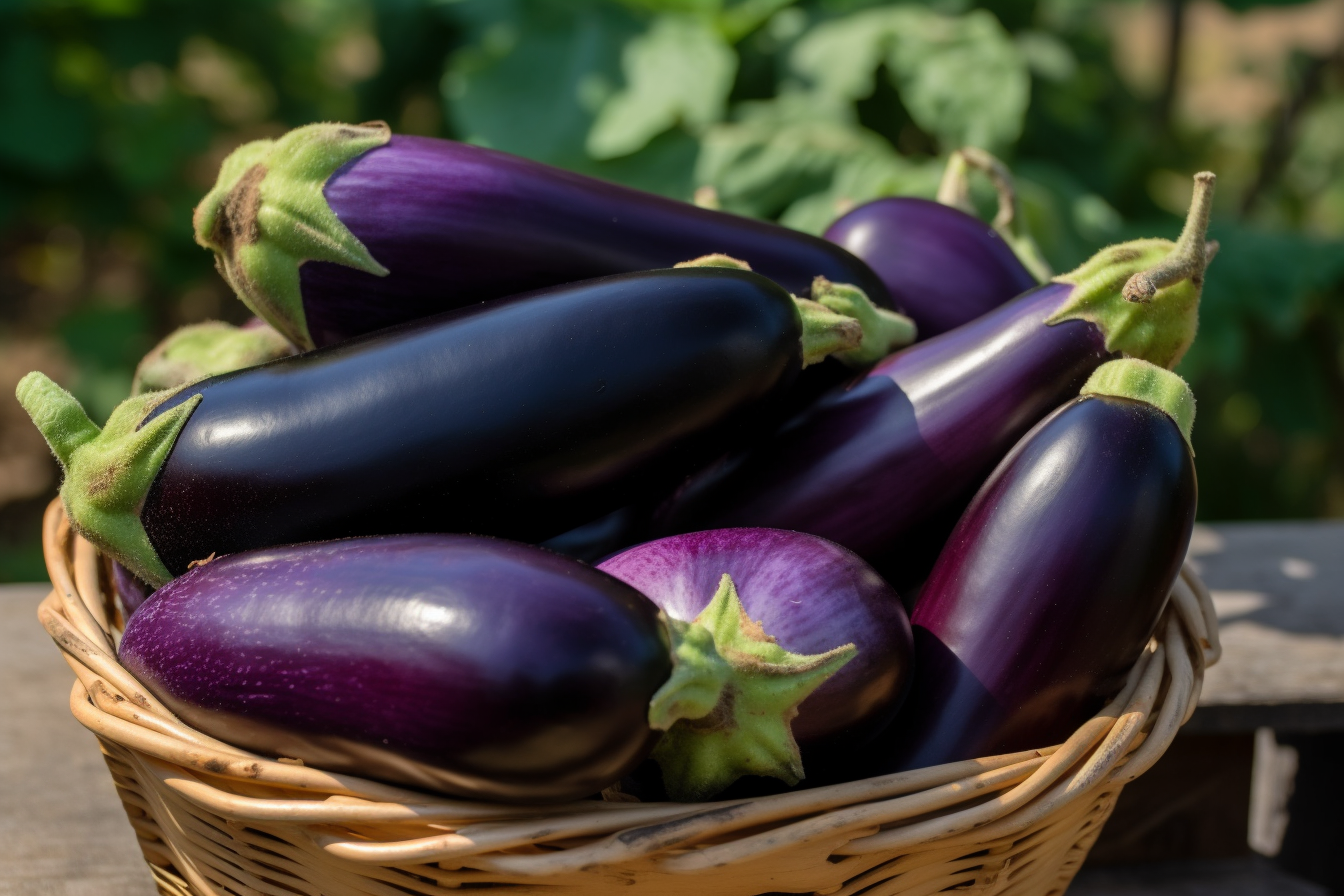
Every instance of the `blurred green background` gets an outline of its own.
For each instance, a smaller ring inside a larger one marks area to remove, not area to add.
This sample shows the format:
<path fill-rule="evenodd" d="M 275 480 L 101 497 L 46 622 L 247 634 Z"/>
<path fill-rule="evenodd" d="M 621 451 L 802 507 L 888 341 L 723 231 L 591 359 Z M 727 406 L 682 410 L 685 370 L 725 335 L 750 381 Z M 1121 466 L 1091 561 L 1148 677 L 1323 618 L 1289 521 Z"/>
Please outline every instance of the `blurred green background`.
<path fill-rule="evenodd" d="M 57 468 L 10 392 L 20 375 L 39 367 L 73 390 L 100 421 L 127 392 L 135 361 L 177 325 L 207 318 L 246 317 L 191 236 L 190 215 L 227 153 L 240 143 L 315 120 L 386 120 L 398 131 L 472 141 L 680 198 L 712 186 L 724 208 L 816 232 L 854 203 L 889 194 L 933 195 L 948 151 L 970 143 L 998 153 L 1016 172 L 1029 226 L 1055 270 L 1065 271 L 1108 242 L 1139 235 L 1175 237 L 1190 193 L 1190 173 L 1207 168 L 1220 174 L 1214 232 L 1224 248 L 1208 274 L 1199 340 L 1180 368 L 1200 397 L 1196 439 L 1203 519 L 1340 516 L 1344 505 L 1344 0 L 1285 3 L 1219 0 L 1096 3 L 1072 0 L 892 4 L 851 0 L 366 0 L 0 0 L 0 383 L 0 581 L 43 578 L 37 522 L 57 483 Z M 991 213 L 990 190 L 976 196 Z"/>

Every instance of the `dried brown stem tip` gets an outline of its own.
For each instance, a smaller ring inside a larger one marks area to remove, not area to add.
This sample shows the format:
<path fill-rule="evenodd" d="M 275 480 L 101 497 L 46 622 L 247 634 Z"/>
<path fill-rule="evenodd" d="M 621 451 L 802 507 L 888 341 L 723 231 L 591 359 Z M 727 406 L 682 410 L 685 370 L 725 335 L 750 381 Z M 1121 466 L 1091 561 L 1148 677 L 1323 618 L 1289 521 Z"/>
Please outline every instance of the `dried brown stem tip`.
<path fill-rule="evenodd" d="M 1123 297 L 1130 302 L 1146 303 L 1152 300 L 1158 290 L 1187 279 L 1199 284 L 1209 261 L 1216 252 L 1217 242 L 1210 244 L 1206 239 L 1216 176 L 1210 172 L 1200 172 L 1194 176 L 1194 191 L 1184 228 L 1172 251 L 1163 262 L 1148 270 L 1132 276 L 1123 288 Z"/>

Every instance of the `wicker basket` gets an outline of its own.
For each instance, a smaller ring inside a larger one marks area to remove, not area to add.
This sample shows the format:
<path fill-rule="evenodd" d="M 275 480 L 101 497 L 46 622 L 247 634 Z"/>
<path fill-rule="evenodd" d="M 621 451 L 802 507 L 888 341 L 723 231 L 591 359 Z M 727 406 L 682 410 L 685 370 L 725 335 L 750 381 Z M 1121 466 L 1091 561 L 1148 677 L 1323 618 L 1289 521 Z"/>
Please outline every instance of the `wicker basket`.
<path fill-rule="evenodd" d="M 1098 835 L 1122 787 L 1155 763 L 1194 708 L 1205 667 L 1218 658 L 1216 623 L 1207 591 L 1190 570 L 1182 572 L 1154 638 L 1113 703 L 1057 746 L 751 800 L 693 804 L 587 801 L 534 807 L 487 804 L 441 798 L 250 754 L 194 731 L 179 721 L 118 664 L 114 651 L 123 621 L 104 563 L 90 544 L 73 534 L 59 502 L 53 502 L 44 519 L 44 546 L 53 588 L 38 614 L 76 674 L 70 709 L 95 734 L 160 892 L 174 896 L 294 896 L 393 896 L 447 894 L 465 887 L 492 887 L 510 896 L 598 896 L 609 893 L 744 896 L 775 892 L 878 896 L 913 896 L 948 890 L 1029 896 L 1063 893 Z"/>

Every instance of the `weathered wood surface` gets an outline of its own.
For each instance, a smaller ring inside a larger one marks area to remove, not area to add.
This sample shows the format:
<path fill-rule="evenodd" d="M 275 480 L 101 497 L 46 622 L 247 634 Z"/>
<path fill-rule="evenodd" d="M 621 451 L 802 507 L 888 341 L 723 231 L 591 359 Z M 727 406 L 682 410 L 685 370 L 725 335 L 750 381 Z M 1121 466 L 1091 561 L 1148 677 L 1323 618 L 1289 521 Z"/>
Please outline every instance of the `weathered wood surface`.
<path fill-rule="evenodd" d="M 0 733 L 0 896 L 152 896 L 154 888 L 94 737 L 75 721 L 68 708 L 73 674 L 36 619 L 36 607 L 50 586 L 7 586 L 0 588 L 0 686 L 6 698 Z"/>
<path fill-rule="evenodd" d="M 1190 552 L 1212 593 L 1219 613 L 1224 655 L 1222 661 L 1207 673 L 1199 708 L 1186 730 L 1194 732 L 1248 732 L 1262 726 L 1297 732 L 1344 730 L 1344 522 L 1313 522 L 1257 524 L 1225 524 L 1198 527 Z"/>
<path fill-rule="evenodd" d="M 1247 857 L 1242 859 L 1155 863 L 1147 865 L 1097 868 L 1084 867 L 1068 891 L 1068 896 L 1330 896 L 1325 888 L 1284 873 L 1267 860 L 1259 857 Z"/>

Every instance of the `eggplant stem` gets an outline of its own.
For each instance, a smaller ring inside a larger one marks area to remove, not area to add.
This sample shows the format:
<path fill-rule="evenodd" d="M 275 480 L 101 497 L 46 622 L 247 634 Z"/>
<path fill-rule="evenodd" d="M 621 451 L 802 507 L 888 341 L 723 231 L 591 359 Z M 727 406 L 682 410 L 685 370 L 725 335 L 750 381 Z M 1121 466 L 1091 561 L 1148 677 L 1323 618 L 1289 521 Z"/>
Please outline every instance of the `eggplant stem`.
<path fill-rule="evenodd" d="M 879 361 L 895 350 L 912 343 L 916 337 L 916 325 L 911 319 L 894 311 L 878 308 L 859 287 L 848 284 L 837 284 L 819 276 L 814 279 L 811 291 L 812 300 L 833 312 L 854 319 L 862 326 L 862 342 L 856 347 L 834 353 L 838 360 L 853 368 L 866 368 Z"/>
<path fill-rule="evenodd" d="M 865 335 L 862 323 L 852 317 L 837 313 L 817 302 L 795 297 L 794 301 L 800 315 L 802 326 L 802 366 L 807 367 L 823 360 L 830 355 L 860 349 L 864 342 Z"/>
<path fill-rule="evenodd" d="M 81 404 L 71 395 L 42 373 L 33 371 L 22 378 L 17 385 L 15 394 L 20 404 L 30 416 L 63 468 L 67 468 L 76 450 L 97 438 L 101 430 L 88 416 Z"/>
<path fill-rule="evenodd" d="M 1199 286 L 1211 257 L 1207 235 L 1216 178 L 1212 172 L 1205 171 L 1194 175 L 1194 191 L 1184 227 L 1171 253 L 1159 265 L 1132 276 L 1124 286 L 1123 296 L 1128 302 L 1149 303 L 1159 290 L 1188 279 Z"/>
<path fill-rule="evenodd" d="M 171 392 L 152 392 L 128 398 L 115 409 L 102 429 L 93 424 L 76 399 L 42 374 L 34 371 L 21 380 L 16 394 L 62 463 L 64 478 L 60 493 L 72 526 L 89 541 L 144 581 L 159 587 L 171 578 L 139 519 L 140 508 L 185 423 L 203 398 L 199 393 L 154 418 L 147 417 Z"/>
<path fill-rule="evenodd" d="M 1008 244 L 1023 265 L 1041 283 L 1053 277 L 1053 271 L 1026 227 L 1012 173 L 1002 161 L 990 153 L 978 147 L 966 146 L 954 151 L 950 156 L 937 193 L 937 202 L 959 209 L 973 216 L 979 215 L 970 198 L 969 177 L 971 171 L 976 170 L 985 174 L 995 189 L 998 201 L 997 210 L 991 226 Z"/>
<path fill-rule="evenodd" d="M 712 253 L 689 260 L 674 264 L 673 268 L 724 268 L 751 271 L 750 263 L 722 253 Z"/>

